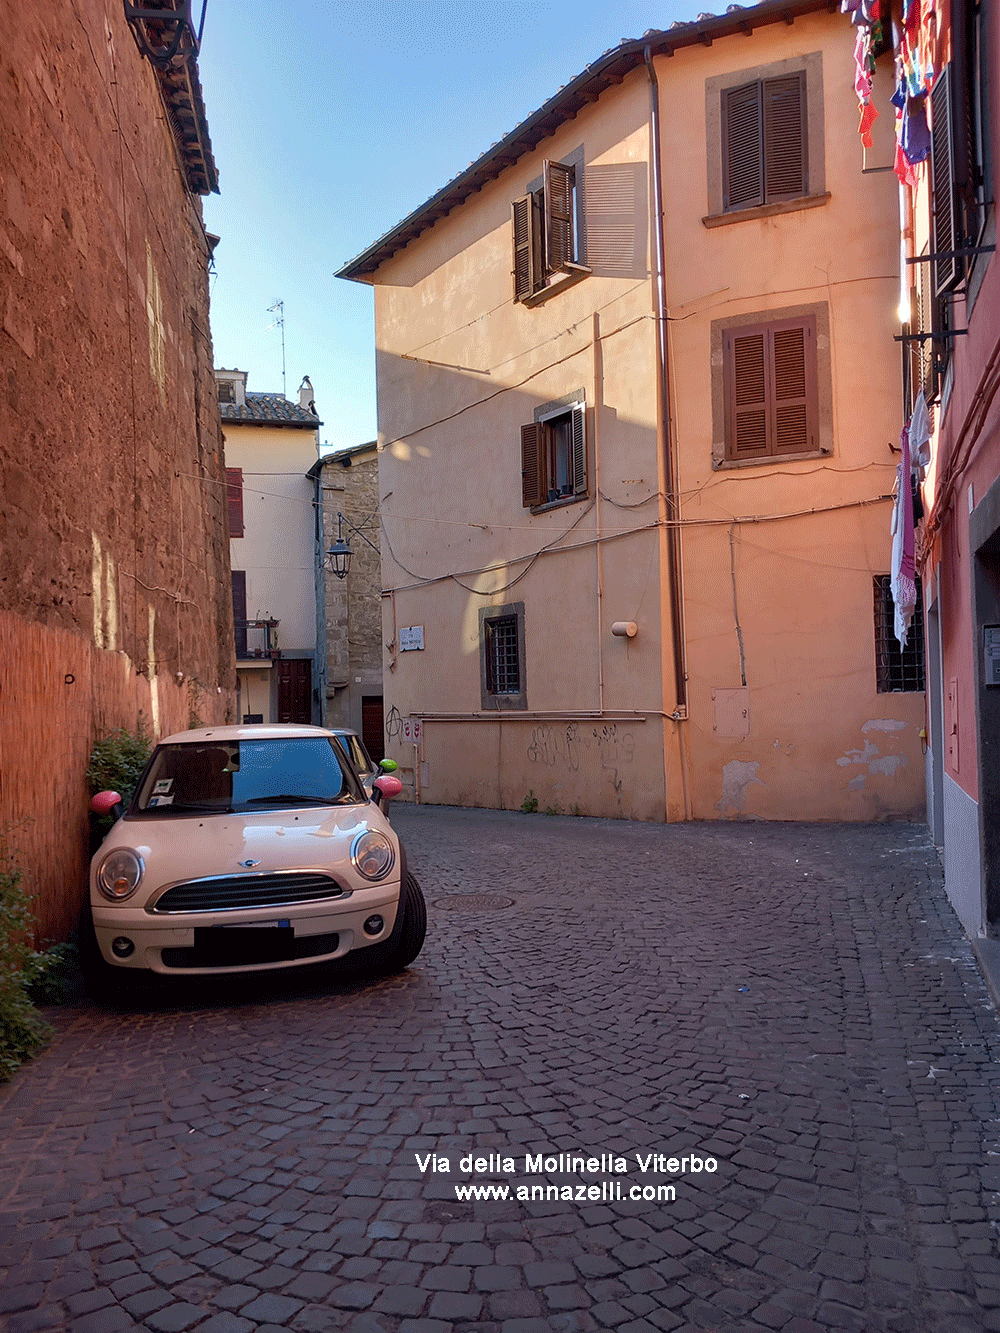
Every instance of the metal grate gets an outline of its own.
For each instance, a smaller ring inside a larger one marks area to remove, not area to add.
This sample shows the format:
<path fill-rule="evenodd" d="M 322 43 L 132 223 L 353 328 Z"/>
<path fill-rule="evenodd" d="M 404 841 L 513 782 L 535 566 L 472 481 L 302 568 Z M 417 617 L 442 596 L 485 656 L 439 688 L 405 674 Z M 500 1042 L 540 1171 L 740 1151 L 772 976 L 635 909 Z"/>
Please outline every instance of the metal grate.
<path fill-rule="evenodd" d="M 153 905 L 151 911 L 158 913 L 205 912 L 261 907 L 273 907 L 340 897 L 345 893 L 343 887 L 331 877 L 317 872 L 293 872 L 284 874 L 244 875 L 215 877 L 181 883 L 167 890 Z"/>
<path fill-rule="evenodd" d="M 520 690 L 520 669 L 518 649 L 518 621 L 515 615 L 485 621 L 487 691 L 492 694 L 518 694 Z"/>
<path fill-rule="evenodd" d="M 875 652 L 877 687 L 878 693 L 897 692 L 923 692 L 925 687 L 924 643 L 922 593 L 920 579 L 916 579 L 917 600 L 913 617 L 911 621 L 905 649 L 900 647 L 894 631 L 894 608 L 890 575 L 876 575 L 874 581 Z"/>

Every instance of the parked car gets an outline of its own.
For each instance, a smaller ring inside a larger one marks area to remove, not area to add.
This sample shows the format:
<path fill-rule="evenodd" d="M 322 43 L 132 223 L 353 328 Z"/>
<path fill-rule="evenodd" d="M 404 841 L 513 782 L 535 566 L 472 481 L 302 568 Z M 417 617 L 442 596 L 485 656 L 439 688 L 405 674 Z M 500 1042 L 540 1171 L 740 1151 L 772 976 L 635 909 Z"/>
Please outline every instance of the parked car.
<path fill-rule="evenodd" d="M 399 971 L 416 959 L 425 938 L 426 912 L 422 891 L 407 867 L 405 852 L 383 809 L 402 786 L 391 774 L 375 778 L 370 797 L 335 732 L 313 726 L 259 725 L 206 728 L 168 736 L 156 746 L 127 811 L 114 791 L 94 796 L 92 810 L 120 815 L 92 860 L 84 950 L 90 976 L 98 981 L 150 972 L 176 976 L 211 975 L 351 960 L 373 972 Z"/>

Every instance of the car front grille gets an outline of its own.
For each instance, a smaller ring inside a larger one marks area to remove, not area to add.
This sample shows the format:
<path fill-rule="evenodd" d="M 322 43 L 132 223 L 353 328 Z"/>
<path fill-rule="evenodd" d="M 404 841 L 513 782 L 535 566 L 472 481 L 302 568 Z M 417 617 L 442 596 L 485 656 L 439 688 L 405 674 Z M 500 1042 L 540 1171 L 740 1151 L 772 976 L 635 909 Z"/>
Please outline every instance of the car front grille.
<path fill-rule="evenodd" d="M 269 874 L 225 876 L 195 880 L 173 886 L 158 898 L 150 910 L 156 913 L 174 913 L 220 911 L 262 907 L 279 907 L 345 896 L 345 889 L 330 876 L 316 872 L 289 872 Z"/>

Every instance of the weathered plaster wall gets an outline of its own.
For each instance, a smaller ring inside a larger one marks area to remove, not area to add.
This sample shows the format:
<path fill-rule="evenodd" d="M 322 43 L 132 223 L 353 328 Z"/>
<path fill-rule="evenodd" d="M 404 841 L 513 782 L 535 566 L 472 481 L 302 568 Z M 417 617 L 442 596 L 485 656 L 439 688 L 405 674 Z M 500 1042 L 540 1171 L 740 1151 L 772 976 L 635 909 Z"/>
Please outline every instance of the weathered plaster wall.
<path fill-rule="evenodd" d="M 111 0 L 55 0 L 52 4 L 0 10 L 0 371 L 0 475 L 3 521 L 0 543 L 0 826 L 17 825 L 9 835 L 38 900 L 41 936 L 63 935 L 75 923 L 82 892 L 87 820 L 83 773 L 93 740 L 110 729 L 144 722 L 154 733 L 225 717 L 234 681 L 221 437 L 213 382 L 206 271 L 209 253 L 197 200 L 186 191 L 153 72 L 137 51 L 119 5 Z"/>

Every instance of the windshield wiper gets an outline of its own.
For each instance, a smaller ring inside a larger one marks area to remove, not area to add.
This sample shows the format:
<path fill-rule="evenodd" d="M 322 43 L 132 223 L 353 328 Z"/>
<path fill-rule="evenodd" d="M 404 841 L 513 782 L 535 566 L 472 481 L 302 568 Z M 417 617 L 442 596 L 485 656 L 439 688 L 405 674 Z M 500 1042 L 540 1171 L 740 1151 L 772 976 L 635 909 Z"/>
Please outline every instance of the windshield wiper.
<path fill-rule="evenodd" d="M 162 812 L 185 812 L 192 811 L 212 813 L 234 813 L 232 805 L 221 805 L 217 803 L 201 802 L 173 802 L 168 804 L 145 807 L 141 813 L 158 815 Z"/>
<path fill-rule="evenodd" d="M 243 802 L 245 806 L 253 804 L 292 804 L 296 803 L 309 804 L 335 805 L 341 803 L 342 797 L 332 798 L 315 795 L 289 794 L 276 794 L 244 798 Z"/>

